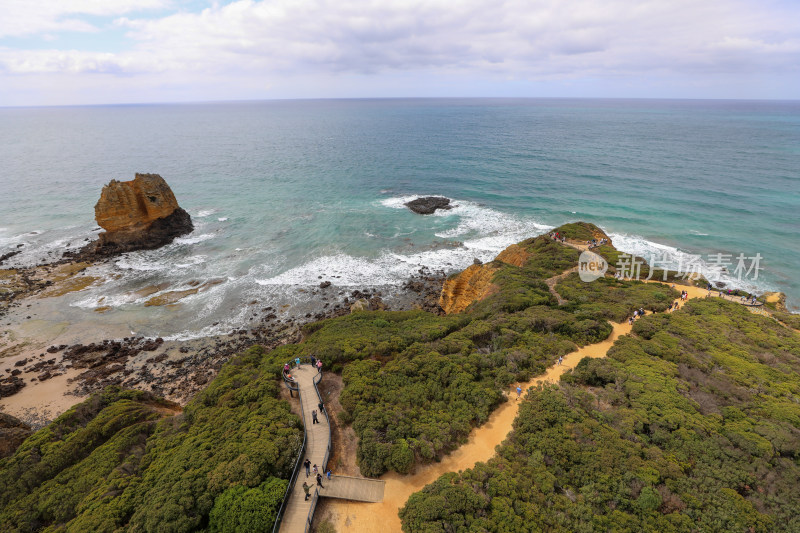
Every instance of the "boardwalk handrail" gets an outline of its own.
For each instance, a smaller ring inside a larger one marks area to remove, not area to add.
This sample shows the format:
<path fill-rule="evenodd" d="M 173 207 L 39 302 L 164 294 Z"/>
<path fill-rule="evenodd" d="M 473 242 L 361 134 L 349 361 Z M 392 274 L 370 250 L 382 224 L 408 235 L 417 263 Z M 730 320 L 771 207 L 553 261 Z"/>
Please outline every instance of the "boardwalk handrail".
<path fill-rule="evenodd" d="M 324 414 L 328 423 L 328 443 L 324 460 L 322 464 L 323 471 L 327 473 L 327 463 L 329 459 L 332 443 L 332 437 L 330 419 L 328 412 L 328 408 L 326 405 L 323 410 L 323 414 Z M 317 385 L 322 379 L 322 372 L 319 372 L 312 381 L 320 403 L 324 403 L 318 388 Z"/>
<path fill-rule="evenodd" d="M 301 461 L 305 454 L 307 441 L 307 434 L 304 423 L 303 440 L 301 448 L 295 463 L 295 466 L 280 507 L 278 511 L 272 533 L 278 533 L 287 502 L 295 485 L 299 473 L 299 469 L 301 465 Z M 281 374 L 283 379 L 288 389 L 298 391 L 299 396 L 299 385 L 294 381 L 287 378 L 286 374 L 282 369 Z M 301 419 L 304 420 L 304 412 L 302 402 L 300 402 L 301 412 Z"/>
<path fill-rule="evenodd" d="M 309 532 L 311 528 L 313 517 L 314 511 L 315 513 L 315 508 L 319 498 L 319 489 L 315 489 L 314 493 L 312 497 L 312 501 L 307 518 L 306 523 L 305 529 L 305 533 Z"/>
<path fill-rule="evenodd" d="M 328 440 L 327 447 L 323 462 L 322 463 L 322 469 L 323 475 L 327 470 L 327 463 L 329 458 L 331 447 L 331 428 L 327 405 L 323 410 L 325 416 L 328 423 Z M 310 530 L 312 523 L 316 505 L 319 497 L 319 489 L 315 489 L 312 499 L 312 503 L 307 517 L 305 531 L 306 533 Z M 312 382 L 320 403 L 323 403 L 322 398 L 317 385 L 322 380 L 322 372 L 319 372 L 312 380 Z"/>

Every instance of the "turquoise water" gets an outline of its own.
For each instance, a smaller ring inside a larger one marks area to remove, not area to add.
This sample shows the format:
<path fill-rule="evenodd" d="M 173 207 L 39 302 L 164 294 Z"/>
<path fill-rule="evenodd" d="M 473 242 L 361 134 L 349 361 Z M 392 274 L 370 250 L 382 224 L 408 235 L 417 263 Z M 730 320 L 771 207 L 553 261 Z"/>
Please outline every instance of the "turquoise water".
<path fill-rule="evenodd" d="M 102 186 L 111 179 L 132 179 L 135 172 L 161 173 L 195 221 L 195 232 L 158 251 L 132 253 L 100 269 L 106 283 L 64 298 L 62 314 L 127 324 L 139 334 L 185 336 L 222 331 L 251 314 L 250 301 L 256 306 L 295 304 L 312 298 L 305 290 L 326 278 L 343 288 L 399 285 L 422 265 L 452 271 L 492 257 L 509 244 L 568 221 L 587 220 L 605 228 L 619 248 L 644 255 L 668 251 L 677 262 L 690 254 L 762 255 L 760 277 L 737 283 L 749 290 L 780 290 L 788 293 L 790 306 L 800 306 L 800 102 L 507 99 L 415 99 L 397 100 L 293 101 L 205 104 L 0 109 L 0 245 L 4 251 L 25 243 L 14 264 L 41 261 L 96 234 L 92 211 Z M 166 280 L 174 291 L 192 280 L 224 279 L 223 283 L 183 301 L 179 309 L 145 308 L 134 290 Z M 401 207 L 404 200 L 426 194 L 448 195 L 459 207 L 424 218 Z M 101 316 L 92 312 L 102 297 L 114 310 Z"/>

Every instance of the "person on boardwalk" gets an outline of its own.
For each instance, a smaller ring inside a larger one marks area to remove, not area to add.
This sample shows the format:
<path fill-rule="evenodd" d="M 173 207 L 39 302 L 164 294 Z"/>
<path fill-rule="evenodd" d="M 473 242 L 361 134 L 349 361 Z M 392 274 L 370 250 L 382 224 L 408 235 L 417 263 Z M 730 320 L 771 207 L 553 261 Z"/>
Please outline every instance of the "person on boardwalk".
<path fill-rule="evenodd" d="M 316 364 L 317 370 L 318 368 L 318 373 L 321 373 L 322 365 L 323 365 L 321 360 L 318 360 Z"/>
<path fill-rule="evenodd" d="M 315 463 L 313 466 L 313 472 L 315 476 L 319 474 L 318 466 Z"/>
<path fill-rule="evenodd" d="M 296 365 L 298 368 L 301 364 L 301 360 L 298 356 L 295 360 Z"/>
<path fill-rule="evenodd" d="M 308 482 L 304 482 L 302 486 L 305 494 L 305 501 L 307 501 L 309 499 L 310 495 L 310 486 L 306 483 Z"/>
<path fill-rule="evenodd" d="M 330 469 L 329 469 L 326 474 L 327 480 L 330 481 L 331 479 L 332 473 Z"/>
<path fill-rule="evenodd" d="M 307 457 L 306 459 L 303 464 L 304 464 L 305 469 L 306 473 L 306 477 L 309 477 L 310 475 L 310 471 L 311 463 L 309 459 Z"/>
<path fill-rule="evenodd" d="M 310 358 L 311 363 L 312 367 L 312 368 L 316 366 L 316 357 L 312 355 Z"/>
<path fill-rule="evenodd" d="M 312 418 L 313 424 L 317 424 L 318 422 L 318 415 L 316 410 L 312 410 Z"/>
<path fill-rule="evenodd" d="M 318 473 L 316 477 L 316 480 L 317 484 L 320 488 L 324 488 L 323 484 L 322 483 L 322 475 Z"/>
<path fill-rule="evenodd" d="M 324 410 L 324 405 L 322 401 L 321 400 L 318 404 L 319 411 L 321 414 Z"/>
<path fill-rule="evenodd" d="M 521 397 L 522 390 L 521 386 L 517 386 L 516 389 L 516 391 L 518 396 L 517 400 L 518 399 Z"/>
<path fill-rule="evenodd" d="M 284 367 L 284 372 L 285 374 L 289 374 L 291 369 L 291 367 L 289 363 L 287 362 Z"/>

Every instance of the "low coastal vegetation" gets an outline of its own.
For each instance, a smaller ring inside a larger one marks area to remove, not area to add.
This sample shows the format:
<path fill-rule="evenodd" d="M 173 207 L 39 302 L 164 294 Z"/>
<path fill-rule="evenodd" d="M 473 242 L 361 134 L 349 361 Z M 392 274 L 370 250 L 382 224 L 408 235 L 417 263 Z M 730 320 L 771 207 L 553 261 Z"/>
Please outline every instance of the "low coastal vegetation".
<path fill-rule="evenodd" d="M 560 306 L 545 281 L 577 265 L 579 251 L 542 235 L 519 243 L 527 259 L 521 267 L 497 261 L 493 282 L 498 288 L 483 300 L 474 303 L 463 313 L 441 316 L 420 311 L 400 312 L 361 312 L 309 325 L 305 342 L 275 349 L 286 361 L 299 356 L 317 355 L 336 372 L 342 369 L 345 387 L 340 400 L 344 410 L 344 420 L 351 423 L 359 438 L 357 458 L 362 475 L 376 476 L 390 470 L 405 474 L 419 464 L 435 461 L 464 441 L 472 428 L 485 422 L 492 411 L 506 398 L 503 393 L 512 382 L 529 379 L 540 373 L 562 356 L 581 346 L 606 339 L 613 329 L 608 320 L 621 321 L 639 307 L 663 312 L 679 293 L 666 285 L 609 279 L 589 285 L 568 277 L 555 290 L 566 290 L 568 303 Z"/>
<path fill-rule="evenodd" d="M 358 438 L 357 459 L 362 475 L 376 476 L 388 471 L 406 473 L 453 450 L 504 401 L 509 385 L 541 373 L 561 356 L 609 337 L 613 326 L 641 308 L 657 313 L 636 321 L 634 336 L 620 338 L 604 360 L 585 360 L 558 385 L 532 391 L 522 404 L 514 429 L 495 458 L 468 471 L 446 475 L 411 498 L 401 513 L 406 531 L 645 530 L 672 531 L 718 530 L 759 531 L 800 529 L 793 490 L 800 478 L 799 335 L 769 317 L 753 315 L 740 305 L 717 299 L 687 303 L 680 312 L 662 313 L 680 293 L 669 285 L 607 278 L 584 284 L 575 272 L 580 250 L 542 235 L 516 244 L 512 253 L 485 265 L 492 275 L 463 312 L 438 315 L 422 311 L 362 311 L 305 325 L 303 341 L 267 351 L 254 346 L 224 366 L 218 376 L 183 409 L 143 392 L 110 388 L 78 405 L 28 439 L 9 457 L 0 461 L 0 531 L 220 531 L 268 530 L 275 517 L 302 442 L 302 424 L 278 394 L 283 363 L 312 355 L 322 360 L 324 371 L 343 374 L 340 421 L 351 424 Z M 558 229 L 562 235 L 581 243 L 604 235 L 594 225 L 576 222 Z M 594 249 L 612 263 L 619 253 L 608 243 Z"/>
<path fill-rule="evenodd" d="M 795 494 L 800 475 L 800 336 L 770 318 L 756 315 L 736 303 L 712 298 L 688 303 L 678 312 L 647 316 L 635 323 L 633 336 L 620 337 L 604 359 L 583 359 L 573 372 L 564 375 L 560 385 L 532 390 L 522 405 L 513 430 L 495 458 L 462 473 L 448 474 L 412 496 L 401 513 L 405 532 L 554 530 L 561 531 L 800 531 L 800 504 Z"/>
<path fill-rule="evenodd" d="M 0 461 L 0 531 L 35 531 L 53 529 L 79 532 L 127 529 L 138 531 L 235 531 L 237 525 L 272 524 L 303 439 L 300 419 L 291 413 L 287 402 L 278 398 L 280 364 L 259 348 L 252 348 L 226 365 L 215 380 L 181 411 L 175 406 L 144 392 L 109 388 L 79 404 L 25 441 L 13 456 Z"/>

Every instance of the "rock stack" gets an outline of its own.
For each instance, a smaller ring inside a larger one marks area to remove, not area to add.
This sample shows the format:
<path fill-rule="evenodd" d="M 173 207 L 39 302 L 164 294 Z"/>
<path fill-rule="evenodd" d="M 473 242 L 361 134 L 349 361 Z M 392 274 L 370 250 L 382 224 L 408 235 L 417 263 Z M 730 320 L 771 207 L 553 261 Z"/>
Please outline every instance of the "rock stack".
<path fill-rule="evenodd" d="M 157 248 L 171 242 L 175 237 L 189 233 L 194 229 L 190 215 L 179 206 L 173 192 L 162 177 L 157 174 L 141 174 L 137 173 L 134 180 L 121 182 L 114 179 L 102 189 L 101 196 L 95 207 L 96 222 L 106 231 L 101 233 L 93 251 L 99 255 L 111 255 L 135 250 Z"/>

